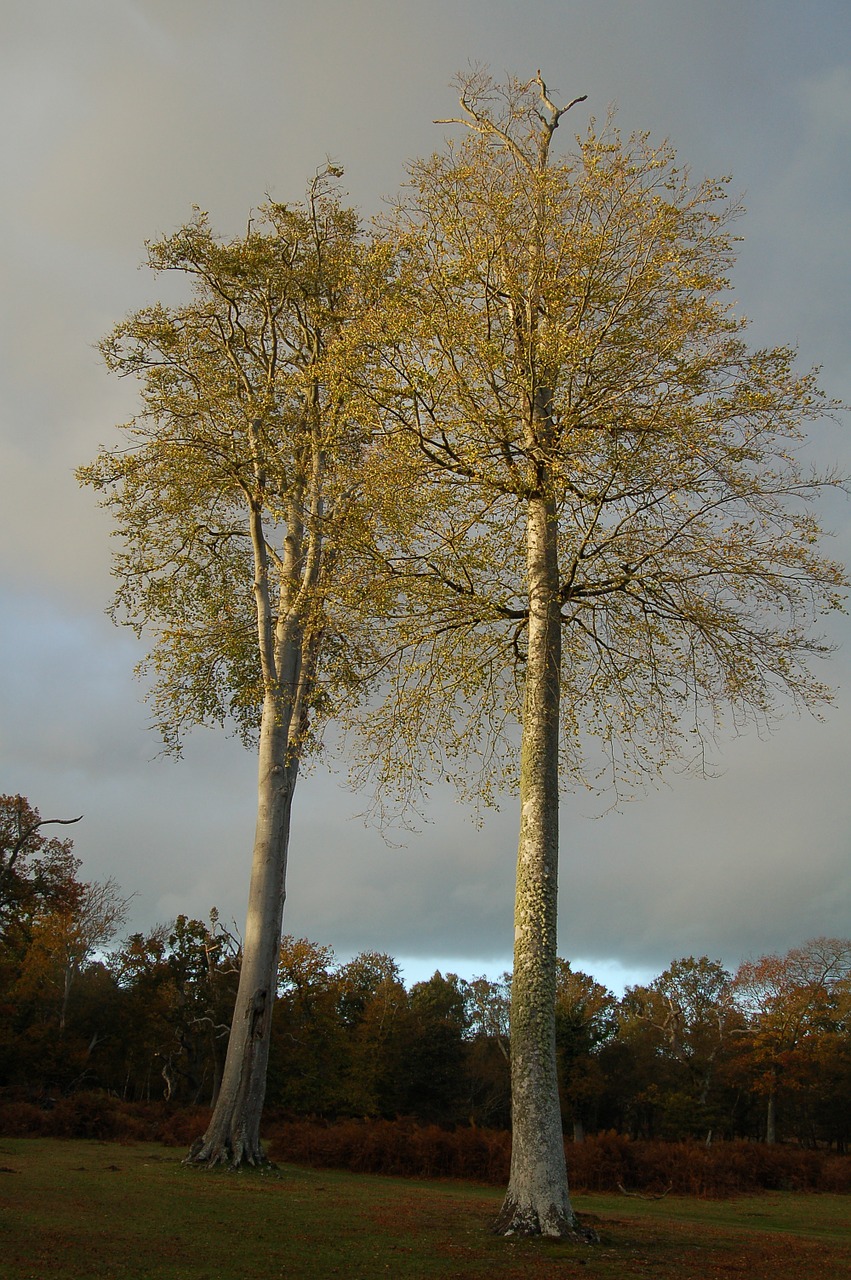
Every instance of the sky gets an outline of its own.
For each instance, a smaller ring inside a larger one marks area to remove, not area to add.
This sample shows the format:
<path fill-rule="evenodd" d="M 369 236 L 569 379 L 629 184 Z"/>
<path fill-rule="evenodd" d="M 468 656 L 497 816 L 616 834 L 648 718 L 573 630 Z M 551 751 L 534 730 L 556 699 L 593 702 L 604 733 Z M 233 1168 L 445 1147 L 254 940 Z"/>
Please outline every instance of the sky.
<path fill-rule="evenodd" d="M 128 927 L 145 929 L 182 913 L 204 917 L 212 906 L 242 928 L 254 821 L 256 767 L 250 753 L 216 729 L 193 733 L 181 762 L 161 758 L 134 668 L 144 649 L 131 633 L 114 628 L 104 614 L 111 593 L 109 519 L 73 476 L 135 411 L 135 387 L 106 373 L 95 344 L 123 315 L 165 295 L 165 285 L 140 269 L 145 240 L 176 229 L 200 205 L 223 235 L 237 234 L 263 197 L 296 200 L 326 156 L 343 165 L 349 197 L 369 219 L 404 179 L 405 161 L 440 148 L 447 129 L 432 122 L 455 113 L 454 74 L 476 64 L 527 78 L 540 68 L 554 99 L 589 98 L 569 116 L 576 130 L 617 104 L 619 128 L 669 139 L 696 176 L 729 174 L 747 209 L 733 282 L 755 346 L 794 343 L 803 369 L 817 362 L 828 394 L 851 403 L 851 12 L 845 0 L 522 0 L 312 0 L 37 0 L 0 0 L 0 297 L 0 792 L 25 794 L 45 817 L 85 816 L 72 832 L 85 880 L 114 876 L 133 899 Z M 706 954 L 730 966 L 820 936 L 851 936 L 851 622 L 836 615 L 824 624 L 836 652 L 819 672 L 837 691 L 822 720 L 790 712 L 771 734 L 721 735 L 707 779 L 677 774 L 617 811 L 589 794 L 564 795 L 561 840 L 559 953 L 614 988 L 655 976 L 676 957 Z M 291 844 L 284 931 L 333 946 L 341 960 L 365 949 L 390 952 L 413 981 L 441 966 L 468 976 L 509 967 L 517 814 L 512 796 L 478 828 L 450 790 L 433 794 L 425 825 L 402 843 L 388 843 L 360 817 L 368 800 L 345 789 L 345 768 L 318 768 L 298 783 Z M 812 458 L 851 473 L 848 413 L 813 430 Z M 851 505 L 834 496 L 824 506 L 831 555 L 851 564 Z"/>

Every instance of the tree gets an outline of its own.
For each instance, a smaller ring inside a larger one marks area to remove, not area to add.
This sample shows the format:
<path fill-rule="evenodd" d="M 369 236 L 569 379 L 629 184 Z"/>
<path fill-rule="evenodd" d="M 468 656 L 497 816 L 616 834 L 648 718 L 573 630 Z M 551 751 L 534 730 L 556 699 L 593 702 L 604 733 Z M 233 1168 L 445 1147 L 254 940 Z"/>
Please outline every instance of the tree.
<path fill-rule="evenodd" d="M 60 1036 L 64 1034 L 71 990 L 79 975 L 95 953 L 111 941 L 125 921 L 131 899 L 122 897 L 120 887 L 112 876 L 103 881 L 78 884 L 72 898 L 36 916 L 33 922 L 31 939 L 23 967 L 21 981 L 23 986 L 44 986 L 56 990 L 58 1027 Z"/>
<path fill-rule="evenodd" d="M 377 996 L 398 988 L 401 984 L 401 972 L 397 963 L 389 954 L 368 951 L 359 953 L 338 968 L 337 977 L 339 987 L 338 1012 L 344 1024 L 350 1028 L 357 1026 L 363 1017 L 368 1004 Z"/>
<path fill-rule="evenodd" d="M 568 962 L 559 958 L 557 964 L 556 1015 L 555 1035 L 557 1060 L 562 1096 L 569 1105 L 573 1123 L 574 1141 L 581 1142 L 584 1138 L 587 1111 L 601 1091 L 603 1083 L 597 1060 L 600 1046 L 612 1037 L 616 1029 L 615 998 L 605 987 L 583 972 L 573 970 Z"/>
<path fill-rule="evenodd" d="M 809 631 L 815 617 L 838 604 L 844 573 L 818 552 L 819 526 L 809 504 L 833 477 L 810 475 L 799 454 L 803 424 L 829 410 L 813 373 L 796 374 L 790 349 L 750 351 L 724 295 L 733 242 L 723 182 L 693 182 L 668 146 L 590 126 L 575 154 L 556 161 L 552 141 L 567 109 L 552 102 L 541 77 L 498 87 L 481 71 L 461 80 L 461 114 L 462 141 L 410 166 L 410 182 L 385 232 L 401 263 L 394 297 L 371 319 L 384 366 L 362 390 L 383 429 L 397 475 L 376 497 L 389 529 L 404 519 L 415 524 L 407 544 L 386 557 L 385 571 L 400 587 L 396 660 L 385 668 L 390 694 L 365 725 L 379 778 L 402 789 L 415 785 L 427 742 L 436 773 L 456 777 L 487 800 L 495 784 L 517 786 L 520 812 L 511 1021 L 513 1148 L 510 1182 L 497 1230 L 562 1236 L 578 1231 L 567 1188 L 557 1088 L 555 1021 L 559 789 L 571 779 L 596 778 L 602 761 L 590 749 L 596 735 L 612 780 L 653 774 L 673 755 L 697 751 L 726 712 L 765 719 L 785 693 L 813 705 L 827 695 L 807 664 L 825 648 Z"/>
<path fill-rule="evenodd" d="M 824 1141 L 842 1151 L 847 1151 L 851 1134 L 851 971 L 832 982 L 813 1053 L 813 1089 L 805 1094 L 810 1123 L 808 1137 L 813 1142 Z"/>
<path fill-rule="evenodd" d="M 750 1035 L 749 1056 L 757 1071 L 755 1086 L 766 1102 L 765 1141 L 770 1144 L 776 1142 L 777 1126 L 776 1107 L 778 1090 L 785 1071 L 795 1065 L 795 1055 L 806 1051 L 808 1045 L 818 1041 L 818 1033 L 833 1021 L 834 992 L 838 991 L 841 1000 L 843 986 L 851 977 L 851 940 L 820 937 L 809 941 L 803 947 L 791 949 L 785 956 L 763 955 L 758 960 L 742 962 L 735 976 L 734 988 L 738 1002 L 748 1018 Z"/>
<path fill-rule="evenodd" d="M 710 1091 L 720 1061 L 742 1026 L 742 1017 L 734 1001 L 731 976 L 718 961 L 702 956 L 677 959 L 647 987 L 631 987 L 625 995 L 623 1007 L 627 1022 L 642 1023 L 653 1032 L 660 1058 L 672 1068 L 667 1096 L 661 1095 L 666 1109 L 666 1121 L 669 1136 L 712 1132 L 714 1119 L 710 1106 Z"/>
<path fill-rule="evenodd" d="M 511 974 L 503 973 L 499 979 L 493 980 L 484 976 L 474 977 L 464 985 L 469 1024 L 467 1032 L 467 1071 L 470 1087 L 470 1116 L 477 1123 L 492 1127 L 507 1128 L 510 1120 L 510 1056 L 509 1052 L 510 1028 L 509 1017 Z"/>
<path fill-rule="evenodd" d="M 112 512 L 123 541 L 113 565 L 118 581 L 113 617 L 154 638 L 146 670 L 153 673 L 152 706 L 166 745 L 179 752 L 183 731 L 201 722 L 231 722 L 258 750 L 258 804 L 243 962 L 222 1082 L 210 1126 L 191 1154 L 196 1163 L 259 1163 L 265 1160 L 259 1138 L 281 931 L 291 807 L 301 757 L 316 743 L 316 724 L 344 690 L 354 689 L 366 638 L 328 597 L 332 580 L 337 591 L 355 571 L 354 555 L 343 555 L 342 529 L 357 514 L 357 475 L 366 437 L 351 417 L 337 359 L 342 334 L 356 309 L 365 266 L 356 216 L 341 204 L 330 183 L 341 172 L 329 166 L 311 183 L 304 205 L 267 204 L 252 218 L 242 238 L 218 240 L 203 212 L 174 234 L 148 245 L 148 264 L 155 272 L 175 271 L 192 285 L 192 300 L 182 307 L 148 306 L 120 324 L 101 345 L 109 369 L 141 380 L 142 410 L 123 430 L 124 440 L 78 473 Z"/>
<path fill-rule="evenodd" d="M 81 819 L 43 819 L 38 810 L 22 795 L 4 795 L 0 797 L 0 1025 L 0 1078 L 7 1082 L 14 1078 L 29 1080 L 43 1072 L 47 1057 L 54 1058 L 57 1037 L 56 1000 L 43 1001 L 43 983 L 30 981 L 36 969 L 44 975 L 44 956 L 40 965 L 35 964 L 39 938 L 45 934 L 45 921 L 68 917 L 78 911 L 85 888 L 77 878 L 80 860 L 73 855 L 73 842 L 44 834 L 43 828 L 54 825 L 72 825 Z"/>
<path fill-rule="evenodd" d="M 42 828 L 51 825 L 72 825 L 80 821 L 82 816 L 70 819 L 43 819 L 22 795 L 2 795 L 0 799 L 0 938 L 7 942 L 9 929 L 19 929 L 24 920 L 30 920 L 35 912 L 48 904 L 55 904 L 67 897 L 81 862 L 72 855 L 73 843 L 41 835 Z"/>
<path fill-rule="evenodd" d="M 345 1037 L 338 1013 L 338 986 L 333 948 L 287 935 L 282 941 L 278 974 L 278 1011 L 274 1053 L 280 1077 L 273 1070 L 270 1097 L 288 1112 L 316 1115 L 333 1109 L 339 1098 Z"/>
<path fill-rule="evenodd" d="M 402 1062 L 403 1086 L 400 1099 L 403 1111 L 425 1122 L 450 1121 L 454 1123 L 466 1117 L 463 1101 L 464 1079 L 464 1036 L 469 1024 L 464 990 L 457 974 L 444 975 L 438 970 L 427 980 L 414 983 L 408 995 L 407 1043 Z"/>
<path fill-rule="evenodd" d="M 338 970 L 338 1012 L 348 1036 L 347 1061 L 343 1083 L 342 1105 L 349 1114 L 392 1116 L 398 1115 L 403 1103 L 403 1081 L 406 1034 L 408 1023 L 408 999 L 398 964 L 386 953 L 365 952 L 357 955 Z"/>

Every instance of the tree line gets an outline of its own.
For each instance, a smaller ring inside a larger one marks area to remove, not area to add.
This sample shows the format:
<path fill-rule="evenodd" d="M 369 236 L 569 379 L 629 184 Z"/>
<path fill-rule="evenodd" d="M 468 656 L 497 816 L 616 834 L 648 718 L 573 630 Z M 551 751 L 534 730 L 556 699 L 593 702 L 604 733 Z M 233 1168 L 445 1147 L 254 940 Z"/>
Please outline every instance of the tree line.
<path fill-rule="evenodd" d="M 817 938 L 786 953 L 743 962 L 734 973 L 705 956 L 679 958 L 648 985 L 628 987 L 621 998 L 559 958 L 555 1010 L 558 1086 L 565 1129 L 575 1139 L 612 1129 L 634 1138 L 787 1140 L 846 1151 L 851 1132 L 851 940 Z M 38 811 L 20 796 L 0 796 L 0 1088 L 46 1106 L 68 1093 L 99 1090 L 128 1101 L 215 1106 L 244 949 L 213 910 L 207 922 L 179 916 L 174 922 L 116 940 L 128 905 L 114 881 L 82 883 L 70 841 L 47 836 Z M 267 1105 L 290 1117 L 405 1117 L 440 1126 L 510 1127 L 510 976 L 465 978 L 441 973 L 407 987 L 392 956 L 368 951 L 339 963 L 330 947 L 287 935 L 280 946 L 267 1084 Z"/>
<path fill-rule="evenodd" d="M 229 724 L 259 753 L 257 816 L 235 1009 L 212 1118 L 191 1159 L 205 1165 L 265 1162 L 259 1133 L 272 1044 L 291 814 L 300 766 L 333 720 L 348 733 L 356 777 L 374 784 L 378 812 L 423 801 L 433 778 L 448 777 L 479 804 L 506 790 L 517 796 L 519 827 L 511 994 L 512 1168 L 499 1230 L 580 1237 L 565 1178 L 557 1051 L 559 794 L 575 782 L 630 787 L 674 758 L 697 758 L 726 715 L 766 723 L 788 697 L 815 707 L 829 695 L 812 666 L 826 651 L 817 620 L 841 603 L 846 574 L 821 552 L 816 502 L 840 477 L 811 470 L 803 457 L 804 427 L 837 409 L 787 347 L 751 350 L 728 294 L 738 212 L 721 180 L 693 180 L 667 144 L 592 121 L 563 155 L 555 147 L 565 116 L 586 98 L 557 105 L 541 76 L 497 84 L 480 68 L 458 80 L 460 112 L 441 151 L 410 163 L 406 183 L 385 216 L 367 227 L 343 199 L 338 165 L 319 168 L 299 203 L 265 202 L 237 238 L 216 236 L 205 212 L 147 246 L 147 266 L 185 282 L 186 302 L 148 305 L 119 323 L 101 344 L 108 369 L 139 381 L 139 412 L 79 475 L 110 511 L 118 534 L 113 617 L 147 637 L 151 706 L 167 747 L 179 753 L 183 732 L 199 723 Z"/>

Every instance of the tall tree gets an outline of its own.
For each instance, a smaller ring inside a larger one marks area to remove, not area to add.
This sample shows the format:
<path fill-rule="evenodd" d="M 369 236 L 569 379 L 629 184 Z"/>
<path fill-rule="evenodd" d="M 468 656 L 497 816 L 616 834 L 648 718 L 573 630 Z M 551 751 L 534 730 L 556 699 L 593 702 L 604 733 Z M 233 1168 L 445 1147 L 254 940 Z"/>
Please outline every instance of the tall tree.
<path fill-rule="evenodd" d="M 142 412 L 122 430 L 123 440 L 79 473 L 111 509 L 123 542 L 113 564 L 118 583 L 113 616 L 154 637 L 149 662 L 155 719 L 168 746 L 179 751 L 183 730 L 202 722 L 231 722 L 258 747 L 258 806 L 242 969 L 223 1076 L 211 1124 L 192 1152 L 196 1162 L 260 1163 L 264 1158 L 259 1138 L 281 931 L 291 807 L 300 760 L 313 741 L 313 723 L 343 688 L 354 688 L 362 639 L 328 597 L 354 572 L 352 556 L 342 556 L 342 530 L 357 508 L 357 471 L 365 444 L 363 431 L 352 421 L 336 362 L 342 334 L 355 311 L 365 262 L 356 215 L 341 204 L 332 184 L 340 172 L 329 167 L 315 178 L 302 205 L 267 204 L 250 220 L 244 236 L 226 242 L 215 237 L 203 212 L 176 233 L 148 245 L 148 266 L 180 274 L 192 287 L 192 299 L 183 306 L 145 308 L 118 325 L 101 346 L 109 369 L 141 380 Z"/>
<path fill-rule="evenodd" d="M 578 1230 L 567 1187 L 557 1087 L 555 1030 L 559 784 L 598 771 L 589 743 L 596 734 L 613 778 L 646 774 L 689 745 L 730 706 L 738 716 L 768 716 L 779 692 L 817 703 L 826 693 L 807 666 L 824 648 L 808 631 L 813 618 L 838 603 L 844 574 L 818 552 L 819 525 L 808 504 L 832 478 L 810 475 L 799 455 L 802 423 L 826 412 L 813 373 L 795 374 L 790 349 L 749 351 L 741 336 L 745 324 L 724 300 L 733 242 L 723 182 L 693 182 L 668 146 L 591 127 L 573 155 L 557 160 L 552 143 L 568 108 L 555 105 L 541 77 L 500 87 L 478 71 L 460 81 L 462 116 L 463 140 L 410 167 L 410 182 L 386 231 L 401 261 L 395 308 L 386 303 L 374 320 L 375 342 L 391 343 L 382 372 L 364 389 L 386 433 L 398 476 L 380 495 L 389 525 L 413 514 L 417 533 L 386 562 L 405 599 L 390 698 L 369 717 L 373 763 L 385 780 L 405 788 L 421 769 L 424 741 L 439 772 L 464 778 L 484 797 L 495 781 L 518 786 L 520 811 L 511 1020 L 513 1148 L 510 1182 L 497 1230 L 562 1236 Z"/>

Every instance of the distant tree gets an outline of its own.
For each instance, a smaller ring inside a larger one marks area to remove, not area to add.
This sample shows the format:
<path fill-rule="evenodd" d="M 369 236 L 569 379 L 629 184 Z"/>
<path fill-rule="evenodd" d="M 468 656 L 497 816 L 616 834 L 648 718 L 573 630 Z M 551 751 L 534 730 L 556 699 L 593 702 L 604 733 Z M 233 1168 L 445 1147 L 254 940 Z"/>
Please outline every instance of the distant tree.
<path fill-rule="evenodd" d="M 700 754 L 704 731 L 726 713 L 765 719 L 785 692 L 810 705 L 827 696 L 807 664 L 826 650 L 810 631 L 814 618 L 839 604 L 845 574 L 818 550 L 819 526 L 809 504 L 834 477 L 811 475 L 800 454 L 803 424 L 829 411 L 813 373 L 796 374 L 789 348 L 750 351 L 724 295 L 734 252 L 723 182 L 693 182 L 668 145 L 653 146 L 644 134 L 624 142 L 611 124 L 580 139 L 576 153 L 556 161 L 552 143 L 567 109 L 553 103 L 541 78 L 499 86 L 478 70 L 461 80 L 461 117 L 464 139 L 415 164 L 386 234 L 401 265 L 394 298 L 368 317 L 384 363 L 363 385 L 393 459 L 376 499 L 390 530 L 404 519 L 415 527 L 385 558 L 385 573 L 400 586 L 396 662 L 385 667 L 388 699 L 366 722 L 375 769 L 403 792 L 418 785 L 427 762 L 487 801 L 496 786 L 518 787 L 520 814 L 511 1023 L 513 1146 L 510 1180 L 498 1230 L 569 1237 L 578 1230 L 567 1189 L 557 1084 L 555 1026 L 559 791 L 570 779 L 599 777 L 601 760 L 588 750 L 597 737 L 611 778 L 651 774 L 674 754 Z"/>
<path fill-rule="evenodd" d="M 57 985 L 30 980 L 37 968 L 44 979 L 44 960 L 36 964 L 47 921 L 65 918 L 78 910 L 85 887 L 77 877 L 81 861 L 73 855 L 73 842 L 46 835 L 44 828 L 56 825 L 72 825 L 81 819 L 42 818 L 38 810 L 22 795 L 0 795 L 0 1082 L 34 1083 L 56 1074 L 57 1008 L 56 999 L 62 985 L 54 959 L 50 957 L 51 973 Z"/>
<path fill-rule="evenodd" d="M 39 910 L 51 905 L 57 905 L 77 892 L 76 872 L 81 862 L 72 855 L 73 842 L 43 835 L 42 830 L 45 826 L 77 824 L 82 817 L 43 819 L 38 811 L 21 795 L 1 795 L 0 800 L 0 939 L 10 942 L 9 930 L 16 931 Z"/>
<path fill-rule="evenodd" d="M 340 966 L 337 972 L 339 1013 L 345 1025 L 354 1026 L 363 1018 L 367 1005 L 383 990 L 401 983 L 401 972 L 395 960 L 386 953 L 368 951 L 359 953 L 349 961 Z"/>
<path fill-rule="evenodd" d="M 407 1034 L 401 1072 L 400 1108 L 404 1114 L 413 1115 L 425 1122 L 456 1122 L 467 1118 L 464 1114 L 464 1038 L 469 1025 L 463 986 L 456 974 L 443 975 L 438 969 L 430 979 L 413 984 L 408 995 Z"/>
<path fill-rule="evenodd" d="M 89 961 L 115 937 L 126 919 L 131 898 L 123 898 L 119 885 L 112 876 L 104 881 L 78 884 L 73 898 L 36 915 L 33 922 L 31 939 L 22 968 L 20 983 L 22 989 L 40 987 L 56 993 L 56 1011 L 59 1035 L 64 1035 L 72 987 Z"/>
<path fill-rule="evenodd" d="M 341 1105 L 343 1110 L 352 1115 L 394 1117 L 402 1108 L 402 1078 L 408 1019 L 408 997 L 398 964 L 385 953 L 363 952 L 338 969 L 338 1011 L 346 1031 L 347 1043 Z"/>
<path fill-rule="evenodd" d="M 810 1053 L 815 1052 L 823 1032 L 833 1026 L 837 1004 L 841 1007 L 847 997 L 847 985 L 851 979 L 851 940 L 819 937 L 783 955 L 768 955 L 740 964 L 734 979 L 734 995 L 748 1020 L 749 1040 L 747 1051 L 754 1074 L 752 1086 L 765 1100 L 765 1141 L 770 1144 L 777 1140 L 777 1097 L 784 1080 L 794 1086 L 795 1074 Z"/>
<path fill-rule="evenodd" d="M 298 1114 L 322 1114 L 335 1110 L 339 1103 L 344 1056 L 345 1032 L 338 1011 L 338 979 L 333 948 L 286 934 L 281 944 L 278 977 L 278 994 L 270 1096 L 275 1104 Z"/>
<path fill-rule="evenodd" d="M 215 909 L 211 910 L 209 923 L 179 915 L 172 924 L 160 924 L 146 934 L 134 933 L 110 956 L 109 967 L 121 991 L 121 1037 L 125 1055 L 120 1089 L 138 1100 L 158 1095 L 175 1101 L 197 1103 L 205 1097 L 214 1105 L 220 1083 L 224 1056 L 241 956 L 238 940 L 223 926 Z"/>
<path fill-rule="evenodd" d="M 505 1059 L 509 1060 L 511 973 L 506 972 L 496 981 L 483 976 L 475 977 L 464 984 L 470 1035 L 493 1039 Z"/>
<path fill-rule="evenodd" d="M 109 958 L 110 970 L 121 994 L 116 1030 L 122 1041 L 121 1060 L 116 1072 L 115 1086 L 122 1097 L 132 1100 L 149 1101 L 172 1091 L 166 1079 L 171 1073 L 169 1065 L 175 1054 L 174 1011 L 181 998 L 175 991 L 167 958 L 170 925 L 160 924 L 146 932 L 137 931 L 129 935 Z"/>
<path fill-rule="evenodd" d="M 555 1022 L 556 1051 L 562 1097 L 567 1104 L 573 1125 L 574 1141 L 583 1141 L 588 1116 L 593 1110 L 603 1087 L 598 1057 L 600 1047 L 616 1033 L 615 998 L 605 987 L 583 972 L 573 970 L 568 961 L 558 958 Z"/>
<path fill-rule="evenodd" d="M 218 240 L 202 212 L 177 232 L 147 246 L 149 267 L 178 274 L 192 286 L 193 297 L 185 306 L 149 306 L 118 325 L 101 346 L 110 370 L 142 381 L 142 410 L 123 430 L 123 441 L 78 473 L 113 513 L 122 541 L 113 566 L 119 584 L 112 616 L 154 637 L 150 661 L 154 717 L 168 747 L 179 751 L 182 732 L 201 722 L 232 722 L 259 751 L 258 806 L 243 960 L 224 1073 L 213 1118 L 191 1157 L 197 1163 L 257 1164 L 265 1160 L 259 1138 L 281 933 L 291 807 L 300 761 L 316 742 L 319 723 L 356 689 L 370 637 L 357 627 L 358 611 L 338 602 L 358 577 L 358 560 L 348 531 L 354 524 L 362 535 L 366 516 L 358 501 L 358 476 L 368 437 L 352 415 L 343 375 L 349 373 L 354 348 L 340 349 L 347 326 L 362 307 L 362 288 L 370 270 L 355 213 L 342 206 L 333 185 L 340 172 L 329 165 L 310 185 L 304 205 L 267 204 L 250 221 L 244 237 Z M 357 596 L 368 594 L 369 579 L 360 578 Z"/>
<path fill-rule="evenodd" d="M 828 998 L 820 1020 L 820 1029 L 811 1053 L 813 1066 L 811 1087 L 804 1095 L 806 1103 L 807 1139 L 813 1143 L 825 1142 L 846 1153 L 851 1145 L 851 973 L 838 978 L 831 983 Z"/>
<path fill-rule="evenodd" d="M 467 1111 L 471 1121 L 479 1125 L 506 1129 L 510 1124 L 510 1023 L 509 1016 L 511 975 L 505 971 L 498 980 L 479 975 L 463 984 L 468 1022 L 465 1038 L 467 1087 L 469 1096 Z"/>
<path fill-rule="evenodd" d="M 731 974 L 718 962 L 703 956 L 677 959 L 647 987 L 636 986 L 629 989 L 624 1005 L 633 1024 L 644 1023 L 655 1042 L 659 1056 L 667 1066 L 666 1088 L 658 1093 L 662 1107 L 671 1112 L 666 1123 L 672 1128 L 670 1136 L 711 1132 L 716 1122 L 712 1112 L 710 1094 L 715 1077 L 744 1022 L 734 1000 Z"/>

